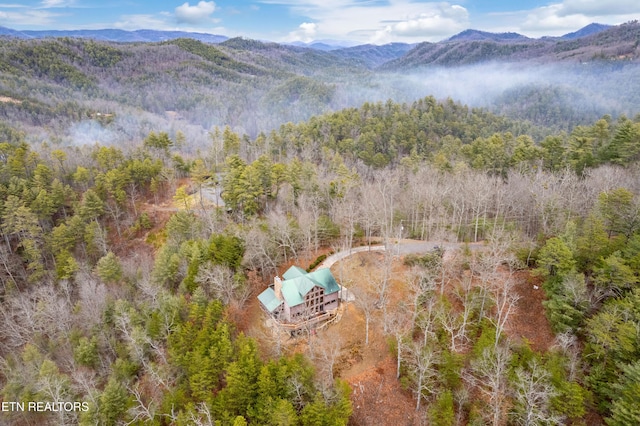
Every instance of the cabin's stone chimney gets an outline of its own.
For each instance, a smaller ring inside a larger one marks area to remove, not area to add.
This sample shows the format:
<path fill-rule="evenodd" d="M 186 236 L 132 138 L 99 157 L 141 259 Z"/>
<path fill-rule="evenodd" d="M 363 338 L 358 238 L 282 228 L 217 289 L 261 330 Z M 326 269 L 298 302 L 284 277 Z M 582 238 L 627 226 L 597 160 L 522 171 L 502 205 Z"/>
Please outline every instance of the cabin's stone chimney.
<path fill-rule="evenodd" d="M 280 277 L 279 276 L 275 276 L 274 281 L 274 291 L 276 296 L 279 300 L 283 300 L 282 291 L 282 281 Z"/>

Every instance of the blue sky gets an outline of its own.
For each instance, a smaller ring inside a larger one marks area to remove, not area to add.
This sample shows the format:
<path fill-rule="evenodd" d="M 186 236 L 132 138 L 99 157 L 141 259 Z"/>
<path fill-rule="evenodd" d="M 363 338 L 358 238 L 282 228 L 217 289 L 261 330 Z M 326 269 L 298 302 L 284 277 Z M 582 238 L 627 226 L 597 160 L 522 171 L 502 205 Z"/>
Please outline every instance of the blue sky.
<path fill-rule="evenodd" d="M 494 32 L 516 32 L 532 37 L 547 35 L 560 35 L 574 31 L 590 23 L 618 24 L 640 18 L 640 0 L 567 0 L 545 1 L 523 0 L 502 0 L 442 2 L 410 0 L 197 0 L 188 2 L 163 0 L 26 0 L 14 2 L 0 0 L 0 25 L 20 30 L 35 29 L 89 29 L 118 28 L 127 30 L 148 29 L 193 31 L 283 42 L 322 40 L 348 40 L 359 43 L 371 43 L 439 41 L 468 28 Z"/>

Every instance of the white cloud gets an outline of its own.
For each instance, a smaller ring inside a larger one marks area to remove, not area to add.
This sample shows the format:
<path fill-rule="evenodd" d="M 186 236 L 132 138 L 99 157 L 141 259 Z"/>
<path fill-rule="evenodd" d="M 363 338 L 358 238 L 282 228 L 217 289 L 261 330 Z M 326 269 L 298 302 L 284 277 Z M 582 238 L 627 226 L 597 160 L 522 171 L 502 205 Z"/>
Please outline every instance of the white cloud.
<path fill-rule="evenodd" d="M 431 10 L 425 11 L 400 21 L 390 22 L 382 28 L 376 31 L 370 41 L 374 43 L 386 43 L 399 40 L 408 41 L 424 41 L 428 40 L 433 41 L 439 40 L 467 28 L 469 23 L 469 16 L 468 12 L 464 7 L 457 5 L 451 5 L 447 3 L 432 4 Z"/>
<path fill-rule="evenodd" d="M 549 0 L 545 6 L 526 10 L 500 12 L 498 7 L 496 12 L 471 15 L 464 5 L 469 4 L 468 0 L 435 1 L 415 0 L 258 0 L 262 3 L 282 5 L 290 8 L 290 12 L 316 24 L 316 39 L 349 39 L 360 42 L 386 43 L 396 41 L 408 42 L 439 41 L 468 28 L 497 32 L 517 32 L 532 37 L 548 35 L 561 35 L 578 29 L 593 22 L 608 24 L 620 24 L 640 17 L 640 0 Z M 301 28 L 294 28 L 285 39 L 297 38 L 302 39 L 305 35 Z"/>
<path fill-rule="evenodd" d="M 367 3 L 371 4 L 373 2 L 369 0 L 261 0 L 260 3 L 269 4 L 273 4 L 291 6 L 294 11 L 306 13 L 314 10 L 329 9 L 334 9 L 358 6 Z"/>
<path fill-rule="evenodd" d="M 191 6 L 187 1 L 182 5 L 175 8 L 175 15 L 177 20 L 181 23 L 197 24 L 209 19 L 210 15 L 215 11 L 216 7 L 215 3 L 212 1 L 200 1 L 197 5 Z"/>
<path fill-rule="evenodd" d="M 315 32 L 317 25 L 314 23 L 309 23 L 305 22 L 300 25 L 300 28 L 305 31 L 311 32 Z"/>
<path fill-rule="evenodd" d="M 522 23 L 521 28 L 529 33 L 534 32 L 546 35 L 556 35 L 567 30 L 575 30 L 590 23 L 589 18 L 580 14 L 564 15 L 560 13 L 562 5 L 552 5 L 536 9 L 530 12 Z"/>
<path fill-rule="evenodd" d="M 150 29 L 169 29 L 167 22 L 154 15 L 140 14 L 135 14 L 133 15 L 124 15 L 120 17 L 120 20 L 113 24 L 114 28 L 127 30 Z"/>
<path fill-rule="evenodd" d="M 454 6 L 445 5 L 436 10 L 421 14 L 408 20 L 398 22 L 391 26 L 392 32 L 402 36 L 421 37 L 426 37 L 439 36 L 450 33 L 459 29 L 464 29 L 464 25 L 468 22 L 468 13 L 463 7 L 454 5 Z"/>
<path fill-rule="evenodd" d="M 566 0 L 561 3 L 557 3 L 527 11 L 516 29 L 531 36 L 560 35 L 577 30 L 591 23 L 596 22 L 606 24 L 619 24 L 638 18 L 640 11 L 640 3 L 636 0 L 617 0 L 613 1 L 601 0 Z"/>
<path fill-rule="evenodd" d="M 52 13 L 42 10 L 27 10 L 24 12 L 10 12 L 0 11 L 0 21 L 10 22 L 10 26 L 20 26 L 24 25 L 33 26 L 48 26 L 54 23 L 59 14 Z"/>
<path fill-rule="evenodd" d="M 283 0 L 266 0 L 262 2 L 290 6 L 293 13 L 308 17 L 316 24 L 314 37 L 322 39 L 349 39 L 362 42 L 384 43 L 394 41 L 414 42 L 428 40 L 439 40 L 465 28 L 468 23 L 468 12 L 464 7 L 446 2 L 427 2 L 415 0 L 307 0 L 303 1 Z M 287 36 L 287 42 L 296 37 L 301 40 L 306 35 L 302 28 L 297 28 Z"/>
<path fill-rule="evenodd" d="M 560 6 L 559 15 L 564 16 L 580 14 L 586 16 L 599 17 L 621 15 L 627 15 L 640 13 L 640 3 L 636 0 L 564 0 Z"/>
<path fill-rule="evenodd" d="M 44 0 L 41 2 L 41 6 L 45 8 L 61 7 L 65 6 L 68 2 L 65 0 Z"/>
<path fill-rule="evenodd" d="M 303 22 L 305 23 L 300 24 L 298 28 L 294 31 L 290 32 L 286 40 L 286 41 L 290 42 L 295 41 L 301 41 L 306 43 L 310 42 L 314 40 L 317 33 L 318 27 L 316 23 Z"/>
<path fill-rule="evenodd" d="M 51 8 L 58 8 L 77 7 L 77 0 L 41 0 L 39 7 L 44 9 Z M 87 7 L 86 5 L 83 7 Z"/>

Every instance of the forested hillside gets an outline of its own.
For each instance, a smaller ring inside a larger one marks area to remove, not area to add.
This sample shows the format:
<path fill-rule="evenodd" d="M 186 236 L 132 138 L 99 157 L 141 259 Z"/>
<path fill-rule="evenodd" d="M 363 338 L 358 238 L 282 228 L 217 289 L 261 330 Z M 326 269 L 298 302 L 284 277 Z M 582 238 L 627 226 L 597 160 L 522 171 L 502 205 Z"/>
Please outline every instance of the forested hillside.
<path fill-rule="evenodd" d="M 0 60 L 0 117 L 24 132 L 29 142 L 55 138 L 66 144 L 107 143 L 126 143 L 133 139 L 142 139 L 151 131 L 165 131 L 173 135 L 180 130 L 201 146 L 206 144 L 207 133 L 215 127 L 231 126 L 236 132 L 254 137 L 260 132 L 275 129 L 283 123 L 304 121 L 315 115 L 376 101 L 412 102 L 419 98 L 432 95 L 439 99 L 451 97 L 473 107 L 484 107 L 502 115 L 558 130 L 570 131 L 575 124 L 589 124 L 606 114 L 632 116 L 639 101 L 637 91 L 624 89 L 639 85 L 637 67 L 637 23 L 630 23 L 586 37 L 569 40 L 525 40 L 523 50 L 545 45 L 545 52 L 563 52 L 537 56 L 533 63 L 528 57 L 496 55 L 497 51 L 513 49 L 517 42 L 461 40 L 433 44 L 429 49 L 445 50 L 463 59 L 443 62 L 424 58 L 424 46 L 393 45 L 352 47 L 328 52 L 237 38 L 216 45 L 186 38 L 154 43 L 117 43 L 71 38 L 24 40 L 4 37 Z"/>
<path fill-rule="evenodd" d="M 316 71 L 352 75 L 349 62 L 309 50 L 237 39 L 216 46 L 189 39 L 179 39 L 163 43 L 120 45 L 73 39 L 47 39 L 7 42 L 1 60 L 3 101 L 1 105 L 4 118 L 31 128 L 51 127 L 59 134 L 64 134 L 77 123 L 93 123 L 101 132 L 117 134 L 120 139 L 145 127 L 147 120 L 165 128 L 175 125 L 175 120 L 183 120 L 180 124 L 201 136 L 208 129 L 215 125 L 238 126 L 250 133 L 291 120 L 297 121 L 330 108 L 336 86 L 324 81 Z M 113 115 L 113 126 L 105 128 L 94 121 L 97 113 Z M 292 104 L 299 105 L 295 111 L 284 107 Z M 281 88 L 286 88 L 288 93 L 282 93 Z"/>
<path fill-rule="evenodd" d="M 432 65 L 442 65 L 446 66 L 470 64 L 489 61 L 501 61 L 508 62 L 525 61 L 533 64 L 558 61 L 587 62 L 597 59 L 602 60 L 633 60 L 638 58 L 638 36 L 640 32 L 640 23 L 630 22 L 592 34 L 588 32 L 583 37 L 530 39 L 516 34 L 493 34 L 477 32 L 464 32 L 444 42 L 434 43 L 425 42 L 417 45 L 404 56 L 383 66 L 388 69 L 400 68 L 404 69 Z"/>
<path fill-rule="evenodd" d="M 482 421 L 503 425 L 505 413 L 519 419 L 533 414 L 546 421 L 578 422 L 599 414 L 620 425 L 638 414 L 633 391 L 639 348 L 633 298 L 637 297 L 638 181 L 636 162 L 640 153 L 640 122 L 605 117 L 590 126 L 578 127 L 570 134 L 548 134 L 539 140 L 535 129 L 455 103 L 426 98 L 409 105 L 377 103 L 322 116 L 249 139 L 228 129 L 212 134 L 210 146 L 195 156 L 180 154 L 188 140 L 175 140 L 165 133 L 151 133 L 128 151 L 98 145 L 81 147 L 29 146 L 16 134 L 1 145 L 2 236 L 2 400 L 88 401 L 88 411 L 37 414 L 39 424 L 117 424 L 121 422 L 164 424 L 206 424 L 210 418 L 225 424 L 345 424 L 352 411 L 348 386 L 333 373 L 313 373 L 327 365 L 316 348 L 311 362 L 281 348 L 272 359 L 273 344 L 258 343 L 239 330 L 248 329 L 242 311 L 286 259 L 298 259 L 323 247 L 351 248 L 361 238 L 393 239 L 400 233 L 415 239 L 449 241 L 488 241 L 489 252 L 461 257 L 459 266 L 445 265 L 430 257 L 413 259 L 413 297 L 399 301 L 409 318 L 391 317 L 392 305 L 375 315 L 393 343 L 400 379 L 432 421 Z M 511 292 L 513 280 L 501 281 L 506 270 L 527 272 L 544 280 L 545 306 L 558 346 L 534 350 L 508 333 L 517 299 Z M 196 195 L 212 184 L 221 186 L 225 208 L 219 210 Z M 32 413 L 14 413 L 8 418 L 14 425 L 35 421 Z M 473 401 L 464 396 L 476 391 L 487 396 Z M 169 193 L 175 207 L 160 209 Z"/>
<path fill-rule="evenodd" d="M 486 100 L 482 107 L 457 100 L 471 85 L 459 76 L 472 76 L 478 69 L 517 72 L 517 66 L 487 65 L 482 68 L 428 69 L 424 74 L 391 74 L 370 68 L 395 50 L 353 49 L 354 56 L 235 38 L 215 46 L 186 38 L 158 43 L 117 44 L 64 38 L 37 40 L 4 40 L 0 68 L 0 401 L 15 404 L 0 413 L 0 423 L 14 425 L 359 425 L 393 423 L 449 425 L 563 424 L 626 425 L 639 423 L 640 329 L 640 102 L 632 86 L 640 77 L 634 60 L 543 69 L 545 84 L 519 76 L 513 85 L 498 85 L 507 74 L 483 75 Z M 291 265 L 313 269 L 332 252 L 350 252 L 358 246 L 377 247 L 331 266 L 349 294 L 337 321 L 320 330 L 305 327 L 299 336 L 278 332 L 255 298 Z M 79 402 L 78 408 L 34 411 L 14 409 L 35 400 L 52 404 Z M 637 27 L 634 23 L 588 36 L 603 43 Z M 622 98 L 609 88 L 624 80 Z M 560 85 L 565 78 L 581 85 Z"/>

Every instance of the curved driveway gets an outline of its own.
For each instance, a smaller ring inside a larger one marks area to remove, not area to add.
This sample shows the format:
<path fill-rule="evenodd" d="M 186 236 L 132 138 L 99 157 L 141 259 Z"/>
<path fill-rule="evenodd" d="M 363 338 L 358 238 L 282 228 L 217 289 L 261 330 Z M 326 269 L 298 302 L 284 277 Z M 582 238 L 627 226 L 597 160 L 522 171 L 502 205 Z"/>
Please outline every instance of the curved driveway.
<path fill-rule="evenodd" d="M 431 241 L 409 240 L 399 240 L 399 243 L 390 243 L 389 248 L 394 254 L 401 255 L 421 253 L 425 253 L 434 250 L 437 246 L 446 249 L 456 249 L 463 246 L 466 243 L 446 243 Z M 374 245 L 372 246 L 361 246 L 333 254 L 327 257 L 316 269 L 329 268 L 337 262 L 356 253 L 371 251 L 385 251 L 385 245 Z M 475 250 L 483 245 L 483 243 L 469 243 L 471 250 Z"/>
<path fill-rule="evenodd" d="M 377 245 L 373 246 L 362 246 L 358 247 L 332 254 L 325 259 L 316 269 L 329 268 L 338 261 L 343 259 L 353 254 L 361 252 L 372 251 L 385 251 L 385 245 Z"/>

